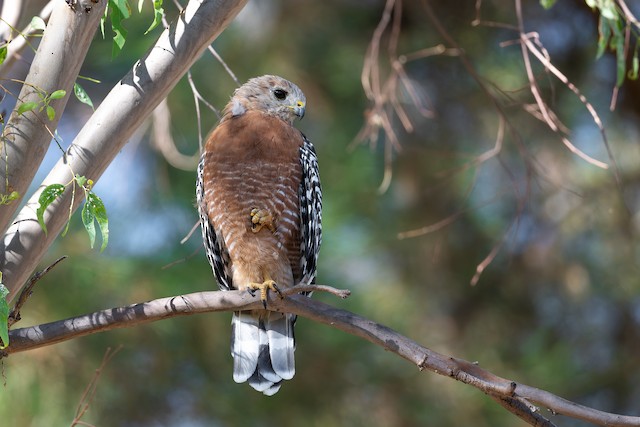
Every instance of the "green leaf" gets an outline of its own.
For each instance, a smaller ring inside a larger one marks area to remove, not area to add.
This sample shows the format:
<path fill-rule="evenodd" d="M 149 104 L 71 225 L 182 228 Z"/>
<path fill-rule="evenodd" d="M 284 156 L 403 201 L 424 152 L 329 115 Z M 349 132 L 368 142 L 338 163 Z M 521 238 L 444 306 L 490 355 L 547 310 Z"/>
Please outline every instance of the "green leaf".
<path fill-rule="evenodd" d="M 74 86 L 74 93 L 77 99 L 81 102 L 89 106 L 93 109 L 94 109 L 93 103 L 92 102 L 90 98 L 84 89 L 77 83 L 75 83 Z"/>
<path fill-rule="evenodd" d="M 66 94 L 66 91 L 61 89 L 59 90 L 57 90 L 50 94 L 49 98 L 52 99 L 59 99 L 63 98 Z"/>
<path fill-rule="evenodd" d="M 95 242 L 96 231 L 94 222 L 95 216 L 93 207 L 87 199 L 84 205 L 81 214 L 82 221 L 87 232 L 89 236 L 90 242 L 90 247 L 93 249 Z"/>
<path fill-rule="evenodd" d="M 624 41 L 625 37 L 621 29 L 616 25 L 615 36 L 616 64 L 617 62 L 617 77 L 616 84 L 619 88 L 624 82 L 626 71 L 626 61 L 624 45 Z"/>
<path fill-rule="evenodd" d="M 103 15 L 101 18 L 100 23 L 100 27 L 102 38 L 105 39 L 105 23 L 107 18 L 108 10 L 109 12 L 109 7 L 106 7 Z"/>
<path fill-rule="evenodd" d="M 46 27 L 46 25 L 44 21 L 41 17 L 37 16 L 34 16 L 31 21 L 30 24 L 31 28 L 35 30 L 40 30 L 44 31 Z"/>
<path fill-rule="evenodd" d="M 131 15 L 131 9 L 128 0 L 109 0 L 110 8 L 111 6 L 112 11 L 117 10 L 122 15 L 123 19 L 128 19 Z"/>
<path fill-rule="evenodd" d="M 46 108 L 46 112 L 47 116 L 50 121 L 53 121 L 55 117 L 55 109 L 49 105 L 47 105 Z"/>
<path fill-rule="evenodd" d="M 144 0 L 139 0 L 138 3 L 138 13 L 141 13 L 142 12 L 142 8 L 144 3 Z"/>
<path fill-rule="evenodd" d="M 636 48 L 633 55 L 631 68 L 628 72 L 627 74 L 627 78 L 631 80 L 637 80 L 638 78 L 639 67 L 638 50 L 638 41 L 636 41 Z"/>
<path fill-rule="evenodd" d="M 610 38 L 612 33 L 610 23 L 607 19 L 600 15 L 599 26 L 599 31 L 598 48 L 596 56 L 596 59 L 599 59 L 604 53 L 607 47 Z"/>
<path fill-rule="evenodd" d="M 101 252 L 107 247 L 109 236 L 108 216 L 107 215 L 106 209 L 101 199 L 93 193 L 89 193 L 95 196 L 95 201 L 96 205 L 95 212 L 95 216 L 101 231 L 102 239 Z"/>
<path fill-rule="evenodd" d="M 144 34 L 146 35 L 147 34 L 158 26 L 162 21 L 162 17 L 164 13 L 164 11 L 162 7 L 163 1 L 164 0 L 155 0 L 153 1 L 154 11 L 154 20 L 150 27 L 146 30 Z"/>
<path fill-rule="evenodd" d="M 2 339 L 2 344 L 0 345 L 0 349 L 4 349 L 9 345 L 8 324 L 9 310 L 9 306 L 6 298 L 9 293 L 9 291 L 4 284 L 1 283 L 2 275 L 0 271 L 0 339 Z"/>
<path fill-rule="evenodd" d="M 549 9 L 552 7 L 553 7 L 557 0 L 540 0 L 540 2 L 543 8 L 548 9 Z"/>
<path fill-rule="evenodd" d="M 116 7 L 112 7 L 111 14 L 111 25 L 114 32 L 112 50 L 112 57 L 117 56 L 122 49 L 126 41 L 127 31 L 122 24 L 122 20 L 127 18 L 121 13 L 120 9 Z M 110 5 L 112 5 L 119 0 L 110 0 Z"/>
<path fill-rule="evenodd" d="M 612 20 L 617 21 L 619 17 L 618 13 L 616 9 L 614 0 L 601 0 L 599 6 L 600 11 L 601 15 L 608 19 Z"/>
<path fill-rule="evenodd" d="M 7 56 L 8 48 L 8 44 L 6 43 L 1 47 L 0 48 L 0 64 L 2 64 L 5 60 Z"/>
<path fill-rule="evenodd" d="M 20 197 L 20 193 L 16 191 L 13 191 L 9 194 L 0 194 L 0 205 L 8 205 L 15 200 L 19 199 Z"/>
<path fill-rule="evenodd" d="M 46 236 L 47 233 L 46 225 L 44 222 L 44 213 L 49 205 L 64 192 L 65 186 L 61 184 L 52 184 L 44 188 L 42 192 L 39 197 L 39 206 L 36 212 L 38 221 Z"/>
<path fill-rule="evenodd" d="M 83 208 L 82 215 L 83 222 L 89 235 L 91 248 L 93 248 L 95 241 L 95 227 L 93 221 L 97 221 L 100 228 L 102 239 L 101 252 L 105 249 L 108 243 L 109 233 L 107 212 L 103 202 L 94 192 L 88 192 L 87 199 Z"/>
<path fill-rule="evenodd" d="M 19 106 L 17 110 L 18 114 L 23 114 L 26 112 L 31 111 L 37 108 L 40 102 L 36 102 L 32 101 L 33 102 L 27 102 L 23 103 Z"/>
<path fill-rule="evenodd" d="M 78 174 L 76 174 L 74 178 L 79 186 L 83 187 L 87 181 L 87 179 L 85 176 L 81 176 Z"/>
<path fill-rule="evenodd" d="M 68 232 L 70 225 L 70 217 L 66 222 L 65 227 L 61 233 L 60 235 L 63 237 L 65 237 L 67 232 Z"/>

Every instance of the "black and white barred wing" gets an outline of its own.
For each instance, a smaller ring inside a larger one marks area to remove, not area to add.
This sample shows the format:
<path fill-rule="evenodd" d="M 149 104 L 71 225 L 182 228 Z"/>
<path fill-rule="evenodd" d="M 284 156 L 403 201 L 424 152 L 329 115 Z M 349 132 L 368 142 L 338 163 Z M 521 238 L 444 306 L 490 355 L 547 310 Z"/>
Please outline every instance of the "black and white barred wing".
<path fill-rule="evenodd" d="M 302 277 L 300 283 L 304 285 L 314 283 L 316 274 L 318 256 L 321 243 L 322 201 L 322 193 L 316 152 L 311 142 L 303 135 L 304 143 L 300 150 L 300 160 L 302 167 L 302 181 L 299 190 L 301 237 L 301 267 Z"/>
<path fill-rule="evenodd" d="M 221 290 L 229 290 L 233 289 L 230 267 L 230 260 L 228 252 L 224 244 L 222 237 L 218 234 L 209 220 L 205 202 L 204 185 L 204 155 L 198 166 L 198 172 L 196 188 L 196 192 L 197 202 L 204 245 L 207 257 Z"/>

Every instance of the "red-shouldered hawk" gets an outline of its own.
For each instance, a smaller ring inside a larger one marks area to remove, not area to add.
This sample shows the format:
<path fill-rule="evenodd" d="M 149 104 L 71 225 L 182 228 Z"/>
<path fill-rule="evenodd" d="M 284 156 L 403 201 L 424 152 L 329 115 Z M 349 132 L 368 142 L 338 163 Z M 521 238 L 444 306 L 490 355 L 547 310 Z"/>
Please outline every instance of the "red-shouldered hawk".
<path fill-rule="evenodd" d="M 237 90 L 225 108 L 220 124 L 209 136 L 198 169 L 197 198 L 206 253 L 221 290 L 259 290 L 266 309 L 266 292 L 314 282 L 321 237 L 321 218 L 322 198 L 316 153 L 312 144 L 293 124 L 294 119 L 304 117 L 306 97 L 295 84 L 276 76 L 268 75 L 251 79 Z M 233 379 L 238 383 L 248 381 L 254 389 L 273 396 L 284 381 L 294 377 L 294 331 L 295 315 L 262 310 L 234 312 L 232 320 L 231 351 L 234 361 Z"/>

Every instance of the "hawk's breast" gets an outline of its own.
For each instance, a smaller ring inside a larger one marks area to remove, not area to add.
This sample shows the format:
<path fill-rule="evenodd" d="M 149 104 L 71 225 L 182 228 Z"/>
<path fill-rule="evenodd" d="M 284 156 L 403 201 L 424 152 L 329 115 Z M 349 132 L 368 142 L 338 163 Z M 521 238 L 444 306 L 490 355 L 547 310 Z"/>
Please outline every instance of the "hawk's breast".
<path fill-rule="evenodd" d="M 232 266 L 233 280 L 236 287 L 243 288 L 247 281 L 262 282 L 268 276 L 284 287 L 293 286 L 300 276 L 300 225 L 298 192 L 302 177 L 299 151 L 303 141 L 301 133 L 288 123 L 260 112 L 251 111 L 242 115 L 225 120 L 209 137 L 205 147 L 204 170 L 204 190 L 207 213 L 218 235 L 223 241 L 228 251 Z M 273 231 L 265 227 L 255 234 L 252 230 L 250 212 L 255 208 L 268 211 L 273 217 Z"/>

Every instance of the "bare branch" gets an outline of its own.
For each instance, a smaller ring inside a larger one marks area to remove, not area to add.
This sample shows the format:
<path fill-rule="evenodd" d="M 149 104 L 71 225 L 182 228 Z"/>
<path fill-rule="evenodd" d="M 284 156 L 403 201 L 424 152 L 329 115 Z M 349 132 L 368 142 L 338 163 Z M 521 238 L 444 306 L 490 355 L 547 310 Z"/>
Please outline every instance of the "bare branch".
<path fill-rule="evenodd" d="M 68 257 L 63 255 L 43 270 L 36 273 L 31 277 L 22 291 L 8 317 L 8 328 L 10 328 L 21 319 L 20 311 L 30 296 L 32 295 L 35 284 L 45 275 L 55 267 L 62 261 Z"/>
<path fill-rule="evenodd" d="M 109 346 L 104 355 L 101 364 L 96 370 L 92 379 L 85 389 L 76 410 L 76 413 L 74 419 L 71 424 L 71 427 L 78 425 L 89 425 L 80 420 L 89 409 L 96 391 L 98 381 L 102 373 L 106 366 L 117 353 L 122 349 L 122 344 L 113 351 Z"/>
<path fill-rule="evenodd" d="M 239 80 L 228 65 L 226 63 L 223 59 L 212 46 L 209 46 L 208 49 L 209 51 L 214 57 L 223 67 L 227 73 L 232 79 L 236 84 L 237 86 L 241 86 L 241 84 Z"/>
<path fill-rule="evenodd" d="M 619 188 L 621 185 L 621 180 L 617 164 L 611 150 L 605 130 L 602 121 L 593 106 L 573 83 L 559 70 L 551 63 L 548 53 L 541 47 L 537 33 L 525 33 L 522 12 L 521 0 L 515 0 L 516 13 L 518 20 L 518 26 L 523 54 L 523 58 L 529 77 L 531 90 L 550 129 L 556 132 L 559 130 L 556 125 L 546 112 L 546 104 L 539 95 L 537 85 L 534 78 L 530 75 L 531 69 L 528 53 L 531 52 L 545 68 L 545 70 L 552 74 L 577 96 L 580 101 L 585 107 L 591 116 L 594 123 L 599 129 L 603 143 L 612 166 L 614 178 Z M 605 163 L 592 158 L 577 148 L 565 137 L 561 137 L 562 142 L 574 153 L 586 161 L 602 169 L 606 169 L 610 166 Z M 538 45 L 534 44 L 531 39 L 534 39 Z"/>
<path fill-rule="evenodd" d="M 496 137 L 496 142 L 493 148 L 478 156 L 458 170 L 463 170 L 476 165 L 481 165 L 491 159 L 498 158 L 503 148 L 506 128 L 515 136 L 515 142 L 519 143 L 518 132 L 510 122 L 500 101 L 492 92 L 485 82 L 478 74 L 469 58 L 440 21 L 431 6 L 429 0 L 422 0 L 421 3 L 432 26 L 441 36 L 448 48 L 444 50 L 458 56 L 463 66 L 493 106 L 499 118 L 499 125 Z M 517 221 L 525 205 L 526 198 L 521 193 L 515 179 L 506 166 L 502 162 L 502 167 L 509 176 L 517 203 L 517 212 L 512 222 L 504 231 L 500 239 L 486 257 L 476 267 L 476 272 L 471 280 L 472 285 L 477 283 L 482 273 L 495 257 L 504 242 L 512 227 Z M 414 237 L 448 225 L 449 217 L 436 224 L 399 234 L 400 238 Z M 531 160 L 526 155 L 527 149 L 520 142 L 518 147 L 522 154 L 522 159 L 525 163 L 527 175 L 532 172 Z M 476 18 L 473 24 L 487 23 L 480 20 L 479 12 L 481 7 L 481 1 L 477 0 L 476 5 Z M 527 192 L 529 187 L 529 181 L 527 181 Z M 453 218 L 461 213 L 452 215 Z"/>
<path fill-rule="evenodd" d="M 364 339 L 413 363 L 421 370 L 427 370 L 456 380 L 474 387 L 485 393 L 504 407 L 531 425 L 540 426 L 554 426 L 540 414 L 534 404 L 543 405 L 555 414 L 559 414 L 601 425 L 617 427 L 630 426 L 640 426 L 640 417 L 626 416 L 599 411 L 567 400 L 543 390 L 500 377 L 480 367 L 475 363 L 441 354 L 423 346 L 385 326 L 358 315 L 300 295 L 293 295 L 282 299 L 270 296 L 267 308 L 276 311 L 293 313 L 330 326 Z M 141 324 L 168 318 L 217 311 L 234 311 L 261 308 L 262 304 L 258 295 L 252 297 L 248 292 L 234 291 L 210 291 L 169 297 L 123 307 L 109 309 L 60 321 L 10 331 L 10 346 L 4 350 L 4 356 L 41 347 L 103 331 L 136 326 Z M 315 291 L 326 287 L 314 287 Z"/>
<path fill-rule="evenodd" d="M 152 119 L 152 139 L 155 145 L 169 164 L 178 169 L 189 171 L 195 170 L 200 156 L 198 150 L 192 155 L 186 155 L 181 153 L 177 147 L 171 133 L 171 113 L 166 98 L 153 110 Z"/>
<path fill-rule="evenodd" d="M 524 399 L 520 398 L 513 398 L 489 395 L 489 397 L 509 411 L 513 413 L 520 418 L 529 424 L 538 427 L 556 427 L 553 423 L 541 415 L 538 411 L 536 407 L 532 405 Z"/>
<path fill-rule="evenodd" d="M 619 5 L 627 21 L 632 24 L 639 28 L 640 28 L 640 22 L 633 14 L 627 5 L 625 0 L 616 0 Z"/>
<path fill-rule="evenodd" d="M 169 29 L 164 31 L 155 45 L 111 91 L 96 110 L 69 148 L 64 159 L 60 160 L 42 183 L 40 189 L 54 183 L 69 183 L 75 173 L 97 181 L 108 165 L 138 127 L 151 113 L 213 40 L 217 37 L 243 7 L 247 0 L 220 2 L 212 0 L 192 0 Z M 62 229 L 67 220 L 70 209 L 75 210 L 81 202 L 82 197 L 76 196 L 72 207 L 69 190 L 47 209 L 44 216 L 48 231 L 46 235 L 38 224 L 35 214 L 41 189 L 33 195 L 5 235 L 0 245 L 0 268 L 11 299 L 15 297 L 51 243 Z"/>
<path fill-rule="evenodd" d="M 180 244 L 183 244 L 188 241 L 195 232 L 200 226 L 200 225 L 199 221 L 196 221 L 188 233 L 181 239 Z"/>
<path fill-rule="evenodd" d="M 99 311 L 93 313 L 64 320 L 10 331 L 10 345 L 3 350 L 5 354 L 9 354 L 33 349 L 108 330 L 131 327 L 150 322 L 173 317 L 205 312 L 243 310 L 263 307 L 258 295 L 253 297 L 247 292 L 232 291 L 226 292 L 210 291 L 157 299 L 152 301 Z"/>
<path fill-rule="evenodd" d="M 200 101 L 211 110 L 217 117 L 218 119 L 222 118 L 220 112 L 210 103 L 205 99 L 198 90 L 192 78 L 190 70 L 187 74 L 187 80 L 191 89 L 194 99 L 195 106 L 197 119 L 198 137 L 198 142 L 199 152 L 203 152 L 202 123 L 200 109 Z"/>
<path fill-rule="evenodd" d="M 338 289 L 330 286 L 324 285 L 298 285 L 294 287 L 284 290 L 280 293 L 284 296 L 287 296 L 305 292 L 309 293 L 317 291 L 322 292 L 327 292 L 332 294 L 342 299 L 346 299 L 351 295 L 351 291 L 346 289 Z"/>

